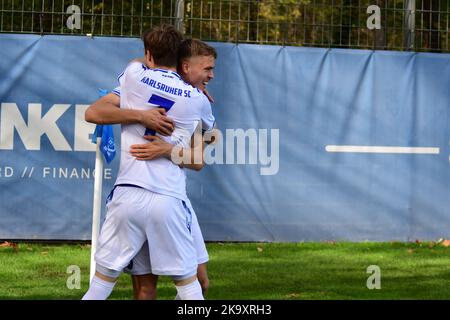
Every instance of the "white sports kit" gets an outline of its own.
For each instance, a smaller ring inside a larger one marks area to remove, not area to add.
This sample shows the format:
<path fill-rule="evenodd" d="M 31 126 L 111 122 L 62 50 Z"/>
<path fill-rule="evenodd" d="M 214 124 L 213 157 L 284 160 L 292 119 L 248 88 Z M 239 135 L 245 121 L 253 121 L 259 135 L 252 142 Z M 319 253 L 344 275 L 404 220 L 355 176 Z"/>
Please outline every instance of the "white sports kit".
<path fill-rule="evenodd" d="M 96 263 L 109 269 L 121 271 L 129 265 L 131 274 L 140 274 L 151 273 L 161 275 L 183 276 L 196 274 L 197 265 L 209 260 L 195 213 L 186 195 L 185 170 L 164 157 L 149 161 L 136 160 L 129 152 L 131 145 L 148 143 L 142 136 L 149 134 L 155 134 L 139 124 L 122 125 L 120 168 L 111 199 L 107 205 L 107 214 L 98 241 L 95 257 Z M 171 136 L 161 138 L 170 143 L 179 145 L 185 148 L 190 146 L 191 136 L 200 123 L 203 130 L 211 130 L 215 121 L 208 99 L 202 92 L 181 80 L 180 76 L 175 72 L 159 69 L 150 69 L 139 62 L 131 62 L 119 78 L 120 88 L 113 91 L 120 96 L 121 108 L 146 110 L 151 108 L 164 107 L 169 117 L 174 120 L 175 130 Z"/>

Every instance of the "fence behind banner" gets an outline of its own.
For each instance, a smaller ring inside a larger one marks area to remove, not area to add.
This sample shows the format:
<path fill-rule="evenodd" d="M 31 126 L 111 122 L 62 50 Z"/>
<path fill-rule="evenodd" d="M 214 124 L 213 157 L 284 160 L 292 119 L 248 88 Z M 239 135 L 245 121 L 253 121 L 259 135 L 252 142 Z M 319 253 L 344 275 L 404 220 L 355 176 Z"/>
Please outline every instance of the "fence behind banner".
<path fill-rule="evenodd" d="M 184 30 L 187 35 L 207 41 L 324 47 L 450 52 L 449 16 L 450 0 L 444 0 L 190 0 L 91 0 L 2 0 L 0 8 L 0 32 L 21 33 L 85 35 L 140 37 L 144 29 L 163 23 L 171 23 Z"/>

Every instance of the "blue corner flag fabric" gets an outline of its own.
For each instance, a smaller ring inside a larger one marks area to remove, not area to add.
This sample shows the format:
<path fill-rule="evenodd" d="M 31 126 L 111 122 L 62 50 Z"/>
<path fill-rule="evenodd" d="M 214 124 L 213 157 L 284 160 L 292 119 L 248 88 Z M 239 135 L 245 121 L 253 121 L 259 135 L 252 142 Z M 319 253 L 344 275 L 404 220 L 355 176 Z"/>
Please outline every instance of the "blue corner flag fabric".
<path fill-rule="evenodd" d="M 104 156 L 108 164 L 114 159 L 116 152 L 114 138 L 114 134 L 112 125 L 96 125 L 95 131 L 92 136 L 92 142 L 96 144 L 97 137 L 101 137 L 100 149 Z M 99 89 L 99 93 L 100 97 L 105 96 L 109 92 L 104 89 Z"/>

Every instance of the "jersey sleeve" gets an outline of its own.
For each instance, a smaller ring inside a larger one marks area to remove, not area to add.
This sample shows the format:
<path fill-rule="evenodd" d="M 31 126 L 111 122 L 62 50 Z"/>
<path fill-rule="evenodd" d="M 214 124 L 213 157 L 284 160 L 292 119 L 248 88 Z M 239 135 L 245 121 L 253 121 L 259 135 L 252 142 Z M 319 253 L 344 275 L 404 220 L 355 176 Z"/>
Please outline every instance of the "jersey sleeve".
<path fill-rule="evenodd" d="M 139 77 L 144 73 L 147 68 L 145 65 L 140 62 L 136 61 L 131 61 L 127 66 L 125 70 L 120 74 L 118 78 L 119 86 L 123 88 L 125 83 L 131 79 L 135 79 Z"/>
<path fill-rule="evenodd" d="M 130 107 L 128 103 L 129 99 L 131 95 L 136 92 L 138 86 L 139 80 L 146 71 L 148 69 L 145 65 L 140 62 L 136 61 L 131 61 L 127 66 L 123 73 L 118 77 L 119 83 L 119 91 L 114 93 L 120 97 L 120 107 L 124 109 L 129 109 Z"/>
<path fill-rule="evenodd" d="M 120 86 L 117 87 L 112 90 L 112 93 L 120 97 Z"/>
<path fill-rule="evenodd" d="M 208 99 L 203 93 L 202 95 L 203 105 L 201 117 L 202 124 L 202 128 L 203 132 L 209 131 L 213 129 L 215 124 L 215 118 L 212 112 L 212 109 L 211 104 Z"/>

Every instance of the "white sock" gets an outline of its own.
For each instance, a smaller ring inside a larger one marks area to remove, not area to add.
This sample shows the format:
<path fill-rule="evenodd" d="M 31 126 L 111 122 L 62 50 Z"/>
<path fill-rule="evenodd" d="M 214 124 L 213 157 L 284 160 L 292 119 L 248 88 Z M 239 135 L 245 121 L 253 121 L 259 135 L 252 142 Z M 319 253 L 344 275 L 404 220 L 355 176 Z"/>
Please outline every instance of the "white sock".
<path fill-rule="evenodd" d="M 180 299 L 181 300 L 204 300 L 204 299 L 201 286 L 198 280 L 197 279 L 191 283 L 187 285 L 181 286 L 176 286 L 177 292 Z"/>
<path fill-rule="evenodd" d="M 115 285 L 115 282 L 110 282 L 103 280 L 98 277 L 94 275 L 89 288 L 85 295 L 83 296 L 82 300 L 105 300 L 108 298 L 112 291 Z"/>
<path fill-rule="evenodd" d="M 182 300 L 179 294 L 178 295 L 178 291 L 177 294 L 175 298 L 175 300 Z"/>

